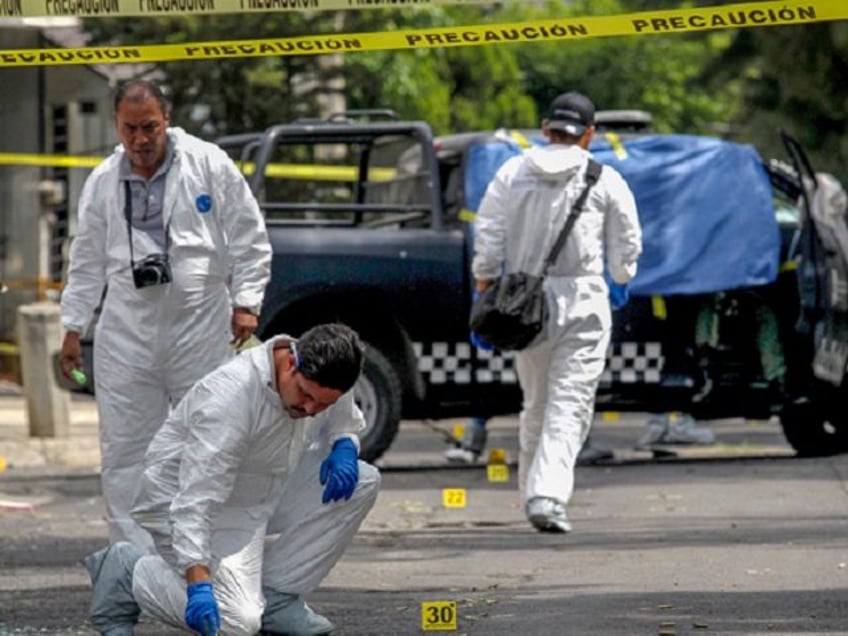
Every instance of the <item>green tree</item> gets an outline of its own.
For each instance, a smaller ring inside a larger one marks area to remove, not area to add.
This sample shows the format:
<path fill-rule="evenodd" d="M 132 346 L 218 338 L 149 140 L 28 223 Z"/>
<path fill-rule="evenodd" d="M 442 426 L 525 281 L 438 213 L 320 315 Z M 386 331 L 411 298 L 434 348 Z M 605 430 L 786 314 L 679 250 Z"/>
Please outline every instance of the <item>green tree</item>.
<path fill-rule="evenodd" d="M 563 89 L 574 88 L 592 96 L 600 108 L 642 108 L 653 113 L 658 130 L 689 132 L 706 131 L 711 123 L 728 121 L 735 116 L 739 92 L 737 79 L 728 79 L 720 90 L 700 84 L 703 72 L 732 41 L 727 33 L 593 39 L 554 42 L 353 53 L 334 59 L 304 56 L 170 62 L 156 65 L 172 95 L 175 122 L 206 136 L 254 130 L 299 117 L 321 117 L 328 96 L 342 96 L 348 108 L 392 108 L 402 117 L 427 120 L 438 133 L 490 128 L 535 126 L 551 98 Z M 552 0 L 546 3 L 510 2 L 501 6 L 447 7 L 413 11 L 389 10 L 295 13 L 243 16 L 189 17 L 134 20 L 87 20 L 86 27 L 94 34 L 94 43 L 148 43 L 271 38 L 320 33 L 366 32 L 504 22 L 632 11 L 643 0 Z"/>
<path fill-rule="evenodd" d="M 707 133 L 716 122 L 726 121 L 735 113 L 736 99 L 732 91 L 718 93 L 700 85 L 702 69 L 729 45 L 730 37 L 724 33 L 699 33 L 690 35 L 639 36 L 568 40 L 559 42 L 517 44 L 519 66 L 525 75 L 525 89 L 542 113 L 552 98 L 564 90 L 578 90 L 592 97 L 598 107 L 604 109 L 642 109 L 652 113 L 656 130 L 663 132 Z M 510 4 L 511 19 L 541 19 L 620 14 L 643 9 L 642 3 L 623 0 L 579 0 L 564 6 L 562 1 L 551 0 L 528 12 Z"/>
<path fill-rule="evenodd" d="M 814 168 L 831 172 L 848 183 L 848 56 L 848 22 L 835 22 L 819 24 L 741 30 L 735 33 L 732 45 L 703 73 L 709 87 L 719 87 L 731 81 L 738 86 L 740 107 L 732 121 L 734 134 L 739 138 L 753 143 L 767 155 L 780 155 L 782 151 L 777 131 L 782 128 L 793 134 L 810 153 Z"/>
<path fill-rule="evenodd" d="M 155 64 L 155 75 L 162 78 L 173 104 L 173 119 L 193 132 L 207 136 L 261 129 L 278 122 L 319 115 L 321 87 L 330 86 L 339 70 L 318 64 L 315 56 L 272 57 L 168 62 Z M 337 15 L 331 12 L 319 12 L 314 15 L 298 14 L 197 16 L 126 20 L 89 19 L 84 24 L 96 44 L 149 44 L 291 37 L 306 34 L 335 32 Z"/>
<path fill-rule="evenodd" d="M 453 50 L 443 49 L 355 53 L 337 57 L 341 63 L 327 64 L 315 56 L 296 56 L 157 63 L 156 72 L 168 87 L 174 110 L 174 120 L 193 132 L 209 136 L 259 129 L 299 117 L 320 117 L 322 98 L 342 92 L 349 108 L 393 108 L 403 117 L 425 119 L 441 132 L 465 128 L 491 127 L 522 112 L 534 115 L 533 104 L 522 92 L 521 74 L 514 56 L 508 50 L 489 47 L 476 47 Z M 292 37 L 307 34 L 346 32 L 375 32 L 398 29 L 443 26 L 480 18 L 480 8 L 450 10 L 333 12 L 244 16 L 184 17 L 137 20 L 87 20 L 84 27 L 92 33 L 94 44 L 147 44 Z"/>

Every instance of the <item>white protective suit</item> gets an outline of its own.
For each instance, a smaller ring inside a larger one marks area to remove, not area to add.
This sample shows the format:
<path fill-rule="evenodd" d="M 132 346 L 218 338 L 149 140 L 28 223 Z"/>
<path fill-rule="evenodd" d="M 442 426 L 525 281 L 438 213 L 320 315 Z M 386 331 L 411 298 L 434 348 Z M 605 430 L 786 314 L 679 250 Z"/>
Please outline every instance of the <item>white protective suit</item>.
<path fill-rule="evenodd" d="M 380 478 L 376 468 L 359 461 L 359 481 L 351 500 L 323 504 L 319 473 L 320 464 L 340 437 L 351 437 L 358 446 L 357 432 L 365 423 L 350 390 L 333 405 L 312 418 L 292 419 L 284 409 L 274 375 L 273 346 L 283 335 L 244 352 L 200 381 L 187 395 L 154 438 L 146 455 L 144 475 L 132 516 L 153 535 L 159 554 L 142 557 L 134 569 L 133 594 L 143 611 L 173 625 L 183 627 L 186 601 L 184 570 L 192 564 L 207 564 L 213 572 L 213 586 L 222 621 L 222 634 L 255 634 L 259 629 L 264 604 L 261 586 L 301 596 L 317 587 L 347 547 L 376 498 Z M 262 541 L 267 534 L 281 534 L 267 549 Z"/>
<path fill-rule="evenodd" d="M 84 334 L 106 287 L 107 291 L 95 331 L 94 350 L 95 390 L 99 411 L 103 493 L 112 542 L 124 539 L 142 543 L 146 540 L 129 518 L 129 507 L 136 490 L 147 445 L 168 414 L 195 381 L 231 357 L 231 307 L 246 307 L 258 314 L 270 270 L 271 251 L 261 211 L 244 178 L 222 149 L 188 134 L 176 127 L 167 132 L 174 155 L 165 183 L 163 218 L 169 229 L 169 255 L 174 281 L 137 290 L 132 279 L 127 225 L 124 214 L 124 191 L 118 175 L 125 149 L 120 147 L 93 171 L 85 183 L 79 205 L 79 229 L 72 243 L 67 283 L 61 298 L 63 328 Z M 146 233 L 133 229 L 134 261 L 162 251 Z"/>
<path fill-rule="evenodd" d="M 605 165 L 562 250 L 549 272 L 544 285 L 549 311 L 548 324 L 536 341 L 516 355 L 516 367 L 523 394 L 520 427 L 519 488 L 525 502 L 536 497 L 553 498 L 565 505 L 572 497 L 576 457 L 590 430 L 598 381 L 604 369 L 611 328 L 611 311 L 603 273 L 605 260 L 614 281 L 624 285 L 634 276 L 641 249 L 641 231 L 633 195 L 618 171 Z M 589 153 L 577 145 L 553 144 L 532 148 L 504 164 L 490 184 L 477 212 L 475 247 L 472 269 L 475 279 L 496 279 L 503 271 L 542 274 L 543 265 L 576 199 L 585 187 L 585 174 Z"/>

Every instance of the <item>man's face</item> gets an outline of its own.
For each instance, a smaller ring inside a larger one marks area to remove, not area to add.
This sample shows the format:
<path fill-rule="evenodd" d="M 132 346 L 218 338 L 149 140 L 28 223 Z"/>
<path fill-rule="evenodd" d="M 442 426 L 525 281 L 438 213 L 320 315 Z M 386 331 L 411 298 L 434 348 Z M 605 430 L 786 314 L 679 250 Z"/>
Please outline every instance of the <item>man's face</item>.
<path fill-rule="evenodd" d="M 163 111 L 157 100 L 151 96 L 141 102 L 126 98 L 119 104 L 116 114 L 116 125 L 117 133 L 127 153 L 133 171 L 148 178 L 152 177 L 165 160 L 168 139 L 166 130 L 169 123 L 169 117 Z"/>
<path fill-rule="evenodd" d="M 307 378 L 296 369 L 294 355 L 287 350 L 283 368 L 278 375 L 278 387 L 285 410 L 293 418 L 302 418 L 316 415 L 336 402 L 342 395 L 341 391 L 324 387 Z"/>

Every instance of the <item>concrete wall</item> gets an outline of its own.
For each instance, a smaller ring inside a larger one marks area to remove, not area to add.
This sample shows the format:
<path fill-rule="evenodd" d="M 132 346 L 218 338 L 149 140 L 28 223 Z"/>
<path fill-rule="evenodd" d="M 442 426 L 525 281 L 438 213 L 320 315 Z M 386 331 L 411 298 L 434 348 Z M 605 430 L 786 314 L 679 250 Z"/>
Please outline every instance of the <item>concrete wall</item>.
<path fill-rule="evenodd" d="M 76 227 L 76 209 L 83 182 L 90 169 L 29 166 L 11 166 L 0 164 L 0 276 L 9 288 L 8 294 L 0 295 L 0 340 L 15 340 L 17 307 L 45 298 L 45 283 L 59 283 L 64 273 L 60 260 Z M 0 153 L 92 155 L 101 156 L 109 153 L 117 141 L 111 118 L 111 86 L 106 78 L 89 67 L 79 66 L 64 67 L 0 68 L 0 87 L 15 87 L 0 91 Z M 0 27 L 1 48 L 25 49 L 46 46 L 38 28 Z M 48 201 L 38 188 L 58 183 L 62 197 Z M 47 291 L 47 297 L 55 298 L 58 294 Z"/>
<path fill-rule="evenodd" d="M 52 154 L 66 154 L 72 156 L 105 156 L 112 150 L 117 142 L 111 115 L 111 87 L 107 80 L 87 67 L 78 66 L 70 69 L 51 67 L 45 68 L 44 115 L 45 127 L 44 152 Z M 50 207 L 56 223 L 51 233 L 50 260 L 46 274 L 54 281 L 63 281 L 65 277 L 64 257 L 67 253 L 70 238 L 74 235 L 77 225 L 77 203 L 85 180 L 91 168 L 54 168 L 47 171 L 47 178 L 61 185 L 60 189 L 65 192 L 65 202 Z"/>
<path fill-rule="evenodd" d="M 0 297 L 0 339 L 14 339 L 16 309 L 18 305 L 35 300 L 36 292 L 35 284 L 39 267 L 39 236 L 37 231 L 41 210 L 37 186 L 44 170 L 38 167 L 10 166 L 0 166 L 0 260 L 0 274 L 9 286 L 10 291 Z M 0 153 L 40 153 L 40 137 L 42 129 L 42 117 L 39 97 L 42 68 L 0 68 L 0 86 L 15 88 L 3 90 L 0 94 Z M 2 32 L 3 48 L 31 48 L 39 46 L 38 31 L 16 29 Z"/>

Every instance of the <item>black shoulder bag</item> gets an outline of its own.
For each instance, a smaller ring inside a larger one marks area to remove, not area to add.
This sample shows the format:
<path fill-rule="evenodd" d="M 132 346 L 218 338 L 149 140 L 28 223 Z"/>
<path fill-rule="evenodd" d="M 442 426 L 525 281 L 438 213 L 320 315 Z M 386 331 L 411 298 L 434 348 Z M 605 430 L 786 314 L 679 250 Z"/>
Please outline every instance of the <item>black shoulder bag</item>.
<path fill-rule="evenodd" d="M 503 351 L 517 351 L 525 348 L 534 340 L 544 327 L 548 314 L 543 288 L 544 278 L 549 267 L 555 262 L 585 203 L 591 188 L 599 178 L 602 166 L 590 158 L 586 172 L 586 185 L 573 207 L 545 262 L 543 272 L 540 276 L 519 272 L 504 274 L 482 293 L 471 308 L 469 326 L 482 340 Z"/>

